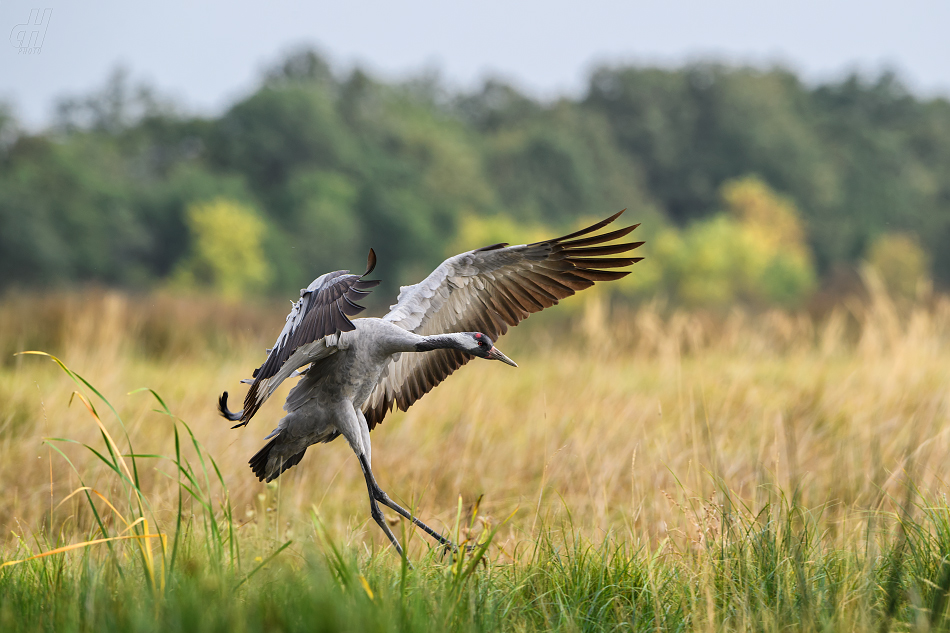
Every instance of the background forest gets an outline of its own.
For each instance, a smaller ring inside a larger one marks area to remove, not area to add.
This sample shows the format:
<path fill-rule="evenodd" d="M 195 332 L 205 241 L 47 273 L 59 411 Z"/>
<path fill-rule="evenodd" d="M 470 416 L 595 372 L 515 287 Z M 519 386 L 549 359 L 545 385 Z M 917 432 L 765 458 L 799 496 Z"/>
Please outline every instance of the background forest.
<path fill-rule="evenodd" d="M 680 68 L 600 67 L 592 72 L 584 96 L 541 102 L 495 80 L 471 94 L 449 91 L 435 75 L 386 84 L 357 69 L 341 75 L 314 51 L 292 53 L 265 73 L 257 89 L 215 118 L 194 117 L 118 70 L 98 92 L 61 100 L 55 125 L 39 133 L 22 130 L 9 106 L 0 110 L 0 288 L 39 288 L 89 282 L 128 288 L 213 288 L 225 296 L 292 293 L 326 270 L 361 267 L 369 245 L 380 255 L 380 275 L 405 284 L 419 279 L 448 254 L 498 241 L 528 241 L 628 207 L 628 217 L 643 224 L 647 260 L 615 292 L 633 301 L 659 294 L 686 305 L 715 306 L 742 300 L 755 304 L 801 307 L 823 286 L 831 289 L 863 260 L 876 267 L 893 293 L 914 296 L 931 278 L 941 287 L 950 282 L 950 102 L 941 98 L 923 100 L 909 93 L 894 74 L 807 86 L 793 72 L 700 64 Z"/>

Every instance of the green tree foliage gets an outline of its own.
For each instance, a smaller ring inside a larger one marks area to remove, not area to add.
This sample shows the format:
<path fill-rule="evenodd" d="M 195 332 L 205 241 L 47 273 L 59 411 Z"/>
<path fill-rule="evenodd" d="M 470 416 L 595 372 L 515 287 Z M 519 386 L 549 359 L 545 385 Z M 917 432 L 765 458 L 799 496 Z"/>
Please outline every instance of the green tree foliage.
<path fill-rule="evenodd" d="M 551 238 L 550 228 L 537 224 L 531 224 L 519 223 L 509 216 L 504 215 L 482 216 L 469 215 L 461 219 L 456 237 L 445 246 L 443 254 L 447 257 L 470 250 L 498 243 L 525 244 Z"/>
<path fill-rule="evenodd" d="M 929 286 L 929 257 L 915 237 L 907 234 L 882 234 L 870 244 L 866 258 L 866 264 L 883 283 L 886 290 L 895 298 L 912 299 L 916 297 L 920 288 Z"/>
<path fill-rule="evenodd" d="M 0 150 L 4 150 L 14 142 L 19 134 L 17 123 L 11 108 L 6 104 L 0 102 Z"/>
<path fill-rule="evenodd" d="M 547 108 L 542 108 L 517 93 L 514 88 L 490 81 L 481 93 L 458 101 L 457 108 L 481 133 L 484 141 L 486 170 L 497 193 L 497 213 L 510 214 L 522 221 L 527 220 L 572 227 L 580 216 L 602 217 L 607 209 L 635 208 L 640 218 L 652 219 L 658 214 L 645 186 L 641 166 L 618 148 L 606 119 L 564 99 Z"/>
<path fill-rule="evenodd" d="M 101 280 L 109 283 L 136 282 L 146 278 L 144 257 L 152 245 L 149 232 L 131 199 L 127 167 L 121 155 L 112 145 L 85 138 L 66 144 L 59 144 L 43 137 L 21 136 L 5 154 L 0 179 L 0 267 L 2 283 L 44 284 L 69 280 Z"/>
<path fill-rule="evenodd" d="M 192 245 L 190 254 L 183 260 L 173 276 L 173 284 L 185 288 L 209 287 L 227 298 L 236 299 L 261 288 L 270 280 L 271 272 L 262 248 L 262 240 L 267 227 L 253 210 L 237 202 L 223 198 L 217 198 L 208 202 L 191 204 L 187 210 L 187 219 Z"/>
<path fill-rule="evenodd" d="M 925 248 L 935 254 L 935 274 L 950 283 L 950 249 L 940 248 L 950 237 L 950 102 L 944 99 L 922 101 L 910 96 L 893 74 L 885 74 L 872 83 L 853 75 L 842 82 L 808 89 L 790 72 L 779 70 L 765 71 L 709 65 L 698 65 L 672 71 L 624 67 L 600 69 L 593 74 L 584 106 L 606 115 L 621 148 L 641 161 L 649 189 L 673 221 L 682 225 L 715 211 L 717 191 L 724 181 L 755 172 L 777 190 L 787 192 L 796 202 L 808 227 L 808 239 L 821 272 L 835 264 L 858 261 L 872 236 L 888 231 L 908 231 L 925 237 Z"/>
<path fill-rule="evenodd" d="M 325 91 L 315 87 L 293 84 L 276 87 L 266 86 L 249 98 L 237 104 L 215 123 L 208 138 L 207 157 L 210 164 L 219 170 L 242 174 L 258 196 L 272 203 L 271 213 L 279 217 L 284 209 L 280 195 L 295 171 L 301 169 L 345 169 L 353 163 L 355 149 L 334 108 L 332 101 Z"/>
<path fill-rule="evenodd" d="M 915 98 L 889 73 L 871 81 L 856 76 L 815 87 L 805 86 L 792 72 L 700 64 L 672 70 L 606 66 L 594 71 L 584 98 L 540 102 L 497 80 L 470 94 L 449 94 L 435 75 L 425 75 L 398 83 L 381 83 L 358 69 L 341 76 L 316 51 L 302 50 L 287 57 L 266 72 L 258 89 L 215 118 L 190 117 L 117 70 L 101 90 L 61 102 L 56 126 L 38 135 L 20 130 L 9 108 L 0 108 L 0 286 L 97 281 L 125 286 L 159 284 L 191 261 L 189 207 L 220 196 L 257 211 L 265 227 L 259 245 L 272 272 L 261 292 L 295 292 L 303 283 L 328 270 L 361 267 L 368 247 L 377 248 L 381 277 L 397 283 L 415 282 L 445 256 L 447 244 L 462 243 L 482 226 L 547 227 L 544 234 L 572 230 L 582 218 L 599 218 L 626 207 L 648 241 L 647 258 L 623 288 L 630 297 L 661 289 L 692 302 L 714 303 L 736 297 L 786 305 L 807 296 L 815 276 L 839 264 L 857 264 L 878 236 L 894 231 L 917 236 L 937 283 L 950 284 L 950 114 L 948 100 Z M 773 210 L 770 222 L 794 216 L 795 236 L 774 249 L 776 232 L 757 229 L 756 204 L 736 202 L 722 186 L 754 172 L 761 180 L 735 190 Z"/>
<path fill-rule="evenodd" d="M 720 193 L 725 210 L 710 218 L 696 221 L 683 231 L 671 228 L 660 233 L 654 241 L 651 258 L 643 264 L 644 274 L 632 275 L 622 288 L 627 292 L 644 294 L 664 290 L 684 304 L 699 306 L 725 306 L 739 300 L 765 305 L 782 305 L 792 307 L 799 305 L 815 286 L 815 274 L 803 227 L 795 207 L 790 200 L 777 194 L 756 176 L 725 182 Z"/>

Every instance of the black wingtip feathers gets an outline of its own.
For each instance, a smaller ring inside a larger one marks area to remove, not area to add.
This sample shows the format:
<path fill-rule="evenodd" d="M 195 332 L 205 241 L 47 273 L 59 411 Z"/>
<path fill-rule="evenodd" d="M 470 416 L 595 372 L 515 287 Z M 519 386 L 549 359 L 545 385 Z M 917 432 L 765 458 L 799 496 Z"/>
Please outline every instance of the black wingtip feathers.
<path fill-rule="evenodd" d="M 223 417 L 231 421 L 236 421 L 241 418 L 242 412 L 233 412 L 229 410 L 227 405 L 228 399 L 228 392 L 224 391 L 220 397 L 218 403 L 218 411 Z"/>
<path fill-rule="evenodd" d="M 230 421 L 238 421 L 243 417 L 244 411 L 242 410 L 235 412 L 230 411 L 227 406 L 228 392 L 224 391 L 220 397 L 218 403 L 218 409 L 220 414 L 226 419 Z M 236 429 L 247 425 L 248 421 L 246 420 L 231 427 L 231 429 Z"/>
<path fill-rule="evenodd" d="M 368 255 L 367 266 L 366 270 L 362 276 L 364 277 L 370 274 L 375 268 L 377 262 L 377 258 L 374 249 L 370 248 Z"/>

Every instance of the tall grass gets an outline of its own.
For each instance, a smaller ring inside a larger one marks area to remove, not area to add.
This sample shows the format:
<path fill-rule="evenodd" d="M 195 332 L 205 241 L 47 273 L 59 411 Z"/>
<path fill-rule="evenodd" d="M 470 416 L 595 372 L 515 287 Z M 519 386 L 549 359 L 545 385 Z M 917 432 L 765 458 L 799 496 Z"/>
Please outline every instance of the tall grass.
<path fill-rule="evenodd" d="M 0 630 L 198 630 L 720 630 L 939 629 L 945 626 L 950 575 L 950 510 L 945 499 L 950 373 L 950 303 L 897 306 L 880 293 L 819 318 L 775 312 L 716 315 L 670 311 L 657 306 L 620 314 L 594 300 L 568 321 L 539 320 L 501 342 L 520 370 L 475 361 L 405 414 L 397 414 L 374 432 L 374 465 L 383 488 L 458 539 L 482 546 L 445 559 L 401 521 L 397 527 L 414 568 L 393 554 L 371 522 L 358 467 L 346 446 L 322 446 L 271 486 L 256 483 L 244 464 L 279 415 L 279 402 L 268 404 L 255 419 L 257 432 L 231 431 L 214 414 L 214 398 L 255 367 L 283 316 L 262 310 L 216 320 L 222 308 L 168 297 L 134 298 L 105 293 L 69 304 L 59 317 L 23 309 L 57 302 L 37 296 L 0 304 L 4 350 L 37 341 L 70 364 L 64 372 L 36 357 L 18 356 L 0 366 L 0 525 L 0 563 L 70 547 L 76 549 L 0 568 Z M 162 328 L 182 346 L 173 355 L 150 343 Z M 187 326 L 159 322 L 187 314 Z"/>
<path fill-rule="evenodd" d="M 118 491 L 111 499 L 88 485 L 79 488 L 97 524 L 82 543 L 54 544 L 49 533 L 32 534 L 38 553 L 24 540 L 6 554 L 23 558 L 0 563 L 0 626 L 5 631 L 211 631 L 371 631 L 834 630 L 944 629 L 950 588 L 950 508 L 945 500 L 930 499 L 908 481 L 903 482 L 904 499 L 899 513 L 878 512 L 865 516 L 856 535 L 829 532 L 823 511 L 797 505 L 778 488 L 769 488 L 770 502 L 755 510 L 718 480 L 721 503 L 694 498 L 680 506 L 681 528 L 693 526 L 692 538 L 666 538 L 659 546 L 613 533 L 594 541 L 579 534 L 570 514 L 539 526 L 509 554 L 493 547 L 494 530 L 475 531 L 479 505 L 466 512 L 459 501 L 453 535 L 462 544 L 473 542 L 447 561 L 434 548 L 411 564 L 393 553 L 377 555 L 340 544 L 313 511 L 302 544 L 241 537 L 228 502 L 228 493 L 214 463 L 181 420 L 173 420 L 176 454 L 168 457 L 122 452 L 109 427 L 122 429 L 121 418 L 105 423 L 92 400 L 115 412 L 96 388 L 53 358 L 78 387 L 76 394 L 100 433 L 100 443 L 83 447 L 108 471 Z M 152 459 L 169 463 L 180 495 L 175 513 L 163 519 L 155 513 L 136 476 L 142 462 Z M 210 484 L 215 478 L 221 486 L 217 505 L 211 498 Z M 183 434 L 190 444 L 195 462 L 183 456 Z M 172 416 L 161 397 L 152 392 L 162 414 Z M 184 497 L 198 503 L 186 510 Z"/>

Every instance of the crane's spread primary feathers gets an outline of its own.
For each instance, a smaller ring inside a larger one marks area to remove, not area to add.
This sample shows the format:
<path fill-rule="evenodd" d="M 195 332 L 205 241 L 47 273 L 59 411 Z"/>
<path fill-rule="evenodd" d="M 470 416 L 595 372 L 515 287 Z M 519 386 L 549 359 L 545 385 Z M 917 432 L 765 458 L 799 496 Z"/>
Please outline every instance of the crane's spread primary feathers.
<path fill-rule="evenodd" d="M 372 474 L 369 433 L 395 406 L 404 411 L 474 356 L 516 364 L 494 347 L 493 340 L 530 315 L 598 282 L 621 279 L 630 271 L 609 270 L 628 266 L 643 259 L 638 257 L 610 257 L 636 250 L 643 242 L 615 242 L 632 232 L 639 224 L 593 235 L 616 220 L 623 212 L 563 237 L 523 245 L 494 244 L 448 258 L 420 283 L 402 288 L 390 312 L 381 318 L 348 319 L 365 309 L 356 302 L 380 282 L 364 279 L 375 268 L 375 254 L 371 249 L 366 272 L 359 276 L 342 270 L 322 275 L 301 292 L 265 362 L 254 372 L 242 411 L 232 412 L 227 409 L 227 391 L 218 400 L 222 416 L 245 426 L 279 385 L 290 376 L 303 376 L 284 402 L 287 414 L 266 439 L 270 440 L 249 462 L 256 476 L 269 482 L 302 460 L 308 446 L 344 436 L 359 458 L 370 495 L 372 516 L 398 551 L 402 552 L 377 505 L 385 504 L 447 546 L 452 544 L 394 502 L 380 489 Z"/>
<path fill-rule="evenodd" d="M 481 331 L 495 340 L 527 317 L 599 281 L 616 280 L 628 275 L 630 271 L 607 271 L 598 269 L 625 267 L 643 258 L 613 258 L 604 256 L 630 252 L 644 242 L 636 242 L 602 245 L 630 234 L 639 224 L 591 237 L 577 239 L 603 228 L 618 218 L 622 211 L 605 220 L 560 238 L 518 246 L 497 244 L 457 255 L 445 261 L 420 283 L 402 288 L 395 304 L 384 319 L 422 336 L 454 331 Z M 457 350 L 448 349 L 422 354 L 404 354 L 390 364 L 363 409 L 371 431 L 395 405 L 403 412 L 472 357 Z"/>

